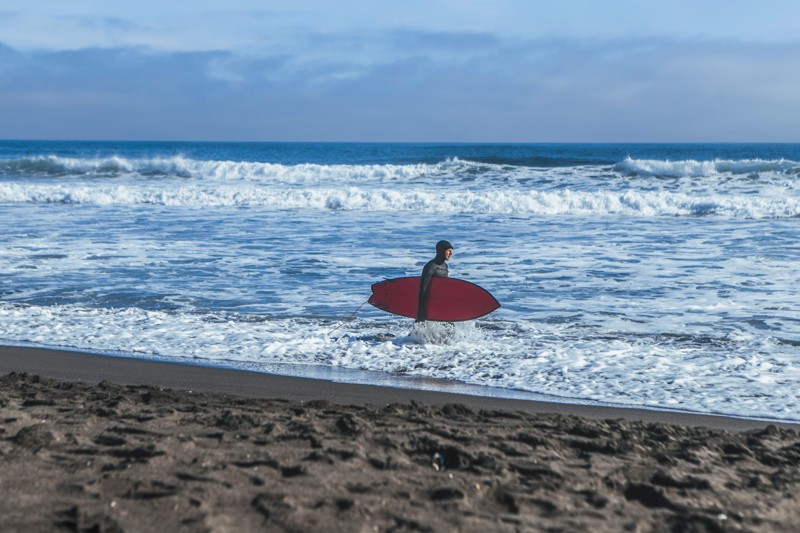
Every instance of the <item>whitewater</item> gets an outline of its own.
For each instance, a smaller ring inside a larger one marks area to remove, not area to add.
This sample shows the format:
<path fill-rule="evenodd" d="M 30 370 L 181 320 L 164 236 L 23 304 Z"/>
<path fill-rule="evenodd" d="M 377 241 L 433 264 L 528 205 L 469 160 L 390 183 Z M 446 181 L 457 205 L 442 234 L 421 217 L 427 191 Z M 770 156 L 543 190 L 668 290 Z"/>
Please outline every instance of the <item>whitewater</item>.
<path fill-rule="evenodd" d="M 111 354 L 352 381 L 450 390 L 455 386 L 471 393 L 665 409 L 800 421 L 800 334 L 799 291 L 800 145 L 517 145 L 173 143 L 64 143 L 0 141 L 0 343 L 59 347 Z M 366 305 L 348 319 L 370 295 L 370 284 L 392 277 L 418 274 L 440 238 L 455 244 L 450 274 L 490 289 L 504 307 L 486 318 L 458 325 L 454 339 L 440 335 L 436 324 L 417 325 Z"/>

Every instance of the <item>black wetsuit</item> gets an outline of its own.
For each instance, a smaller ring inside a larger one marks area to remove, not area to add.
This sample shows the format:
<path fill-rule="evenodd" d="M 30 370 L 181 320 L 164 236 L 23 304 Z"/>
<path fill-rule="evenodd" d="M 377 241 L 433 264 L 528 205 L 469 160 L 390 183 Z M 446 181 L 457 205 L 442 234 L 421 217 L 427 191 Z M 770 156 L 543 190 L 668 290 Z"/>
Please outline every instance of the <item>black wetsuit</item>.
<path fill-rule="evenodd" d="M 446 263 L 445 257 L 443 252 L 438 252 L 436 257 L 427 263 L 423 269 L 421 276 L 417 320 L 419 322 L 427 320 L 427 310 L 425 304 L 425 297 L 432 277 L 448 277 L 448 267 Z"/>

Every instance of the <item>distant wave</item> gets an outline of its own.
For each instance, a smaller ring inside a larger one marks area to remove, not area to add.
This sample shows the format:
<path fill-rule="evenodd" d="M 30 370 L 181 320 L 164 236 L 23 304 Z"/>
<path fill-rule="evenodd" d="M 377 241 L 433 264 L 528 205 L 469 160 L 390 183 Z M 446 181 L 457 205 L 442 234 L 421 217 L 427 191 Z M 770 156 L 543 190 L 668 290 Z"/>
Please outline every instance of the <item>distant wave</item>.
<path fill-rule="evenodd" d="M 749 219 L 800 217 L 800 199 L 781 196 L 695 195 L 662 191 L 530 191 L 514 190 L 450 191 L 415 189 L 397 190 L 354 187 L 321 187 L 282 189 L 247 186 L 230 186 L 210 187 L 188 186 L 165 188 L 141 186 L 41 185 L 0 183 L 0 203 L 123 205 L 148 205 L 178 206 L 194 208 L 246 206 L 293 210 L 311 209 L 324 210 L 451 213 L 602 216 L 615 215 L 651 217 L 658 216 L 719 216 Z"/>
<path fill-rule="evenodd" d="M 717 160 L 703 161 L 687 160 L 675 161 L 643 160 L 627 158 L 625 160 L 614 165 L 614 170 L 627 176 L 681 178 L 688 177 L 705 177 L 723 174 L 746 175 L 761 173 L 777 173 L 800 176 L 800 163 L 789 160 L 763 160 L 759 159 L 739 160 Z"/>
<path fill-rule="evenodd" d="M 7 174 L 58 176 L 72 175 L 77 176 L 103 176 L 133 173 L 171 175 L 189 175 L 189 160 L 179 157 L 143 159 L 130 159 L 122 157 L 86 158 L 74 158 L 46 155 L 19 159 L 0 160 L 0 172 Z"/>
<path fill-rule="evenodd" d="M 85 177 L 108 178 L 133 175 L 157 177 L 195 178 L 236 181 L 240 180 L 291 183 L 312 183 L 330 181 L 407 181 L 425 176 L 493 166 L 487 163 L 476 163 L 453 158 L 434 164 L 331 165 L 311 164 L 286 165 L 264 162 L 198 160 L 177 156 L 135 159 L 120 157 L 90 158 L 71 158 L 48 155 L 7 160 L 0 160 L 0 174 L 29 177 Z"/>
<path fill-rule="evenodd" d="M 0 176 L 30 178 L 88 178 L 111 179 L 121 177 L 170 178 L 300 184 L 323 183 L 377 183 L 408 182 L 430 178 L 500 179 L 505 180 L 526 179 L 554 168 L 535 158 L 514 162 L 499 160 L 474 161 L 452 158 L 436 163 L 354 165 L 344 164 L 317 164 L 311 163 L 291 165 L 266 162 L 198 160 L 180 155 L 148 158 L 129 158 L 117 156 L 94 158 L 73 158 L 50 155 L 0 160 Z M 558 165 L 562 170 L 577 169 L 579 173 L 613 172 L 627 177 L 682 178 L 693 178 L 723 175 L 744 176 L 766 173 L 800 177 L 800 163 L 789 160 L 717 160 L 701 161 L 689 160 L 669 161 L 629 158 L 612 165 L 582 165 L 570 166 Z"/>

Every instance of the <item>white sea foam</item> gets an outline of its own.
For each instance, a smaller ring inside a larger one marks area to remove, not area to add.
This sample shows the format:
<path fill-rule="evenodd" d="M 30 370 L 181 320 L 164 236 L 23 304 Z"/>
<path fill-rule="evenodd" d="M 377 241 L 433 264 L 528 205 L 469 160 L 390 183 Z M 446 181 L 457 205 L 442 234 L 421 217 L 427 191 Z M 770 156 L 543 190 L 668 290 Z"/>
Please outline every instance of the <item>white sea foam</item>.
<path fill-rule="evenodd" d="M 134 159 L 114 156 L 101 158 L 72 158 L 50 155 L 10 160 L 0 160 L 0 174 L 5 173 L 45 176 L 106 177 L 133 175 L 177 177 L 232 181 L 244 180 L 271 183 L 308 183 L 364 181 L 378 181 L 387 182 L 412 180 L 422 176 L 439 174 L 443 172 L 479 166 L 484 168 L 493 166 L 461 161 L 454 158 L 435 164 L 410 164 L 406 165 L 390 164 L 359 165 L 331 164 L 304 164 L 288 165 L 264 162 L 197 160 L 180 156 Z"/>
<path fill-rule="evenodd" d="M 1 342 L 25 342 L 125 354 L 136 357 L 161 357 L 255 367 L 282 363 L 331 366 L 454 380 L 465 383 L 531 391 L 566 398 L 794 420 L 800 411 L 800 392 L 791 387 L 778 397 L 773 393 L 777 384 L 800 379 L 800 366 L 787 351 L 756 344 L 747 339 L 727 342 L 720 351 L 710 352 L 703 345 L 678 347 L 656 340 L 574 336 L 566 325 L 532 327 L 523 323 L 485 322 L 493 328 L 485 332 L 480 325 L 467 322 L 445 330 L 435 324 L 416 332 L 406 320 L 359 320 L 330 337 L 331 322 L 311 319 L 272 319 L 252 320 L 245 317 L 121 309 L 89 309 L 76 306 L 36 307 L 0 303 L 0 320 L 4 326 Z M 711 383 L 715 393 L 706 394 Z"/>
<path fill-rule="evenodd" d="M 197 160 L 180 155 L 145 158 L 129 158 L 118 156 L 95 158 L 74 158 L 51 155 L 44 155 L 18 159 L 0 160 L 0 173 L 47 176 L 89 177 L 131 175 L 183 177 L 235 181 L 239 180 L 260 181 L 271 183 L 382 182 L 407 181 L 425 177 L 438 178 L 466 173 L 502 174 L 503 180 L 526 179 L 553 169 L 496 164 L 449 158 L 438 163 L 396 164 L 322 164 L 304 163 L 291 165 L 267 162 L 216 160 Z M 776 174 L 795 177 L 800 176 L 800 162 L 784 159 L 770 160 L 754 159 L 732 160 L 664 160 L 634 159 L 629 157 L 612 166 L 613 171 L 625 176 L 673 178 L 697 178 L 723 175 L 746 176 L 761 174 Z M 594 174 L 603 167 L 588 166 L 584 167 L 563 167 Z"/>
<path fill-rule="evenodd" d="M 526 157 L 537 150 L 509 148 L 509 158 L 481 149 L 464 151 L 501 164 L 451 159 L 437 147 L 438 164 L 334 164 L 349 159 L 339 148 L 323 147 L 318 164 L 236 161 L 259 154 L 233 146 L 191 151 L 223 160 L 202 160 L 173 154 L 173 148 L 136 147 L 112 157 L 33 156 L 0 161 L 0 274 L 0 336 L 8 342 L 33 343 L 147 357 L 186 358 L 259 370 L 272 363 L 375 370 L 385 376 L 410 375 L 590 400 L 798 420 L 796 351 L 800 340 L 800 323 L 794 310 L 799 297 L 796 217 L 800 216 L 800 183 L 796 162 L 781 159 L 691 161 L 689 148 L 674 162 L 643 158 L 583 166 L 558 166 L 563 159 Z M 475 324 L 458 324 L 452 331 L 431 325 L 421 328 L 367 306 L 333 335 L 327 334 L 367 298 L 370 284 L 384 278 L 418 273 L 440 231 L 457 246 L 450 274 L 482 284 L 502 302 L 503 308 Z M 405 150 L 391 161 L 430 160 L 428 148 Z M 613 161 L 615 150 L 602 149 L 597 161 Z M 775 147 L 758 153 L 782 153 Z"/>
<path fill-rule="evenodd" d="M 376 189 L 352 186 L 335 188 L 323 187 L 282 189 L 241 186 L 178 186 L 166 188 L 135 185 L 47 185 L 0 183 L 0 203 L 119 205 L 146 205 L 181 206 L 190 208 L 247 206 L 274 209 L 385 212 L 462 213 L 476 214 L 586 216 L 620 215 L 642 217 L 671 216 L 706 216 L 711 215 L 747 219 L 788 218 L 800 216 L 800 198 L 710 194 L 694 195 L 664 191 L 575 191 L 569 190 L 547 191 L 498 190 L 464 191 L 447 191 L 407 188 L 393 190 L 389 188 Z"/>
<path fill-rule="evenodd" d="M 800 162 L 782 159 L 776 160 L 749 159 L 743 160 L 715 160 L 707 161 L 681 160 L 675 161 L 635 159 L 629 157 L 614 166 L 615 170 L 625 175 L 678 178 L 686 178 L 716 176 L 727 173 L 737 175 L 747 175 L 759 173 L 779 173 L 796 176 L 800 175 Z"/>

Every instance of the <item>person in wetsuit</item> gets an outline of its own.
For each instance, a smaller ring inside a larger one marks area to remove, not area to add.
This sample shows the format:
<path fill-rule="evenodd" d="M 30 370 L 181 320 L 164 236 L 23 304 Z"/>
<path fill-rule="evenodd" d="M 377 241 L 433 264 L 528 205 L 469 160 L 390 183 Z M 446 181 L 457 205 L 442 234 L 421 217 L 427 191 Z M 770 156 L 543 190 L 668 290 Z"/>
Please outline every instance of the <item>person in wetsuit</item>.
<path fill-rule="evenodd" d="M 422 270 L 420 285 L 418 310 L 416 322 L 422 322 L 427 320 L 427 309 L 425 303 L 425 299 L 432 277 L 448 277 L 448 267 L 446 262 L 452 257 L 453 247 L 447 240 L 441 240 L 436 245 L 436 257 L 427 263 Z"/>

